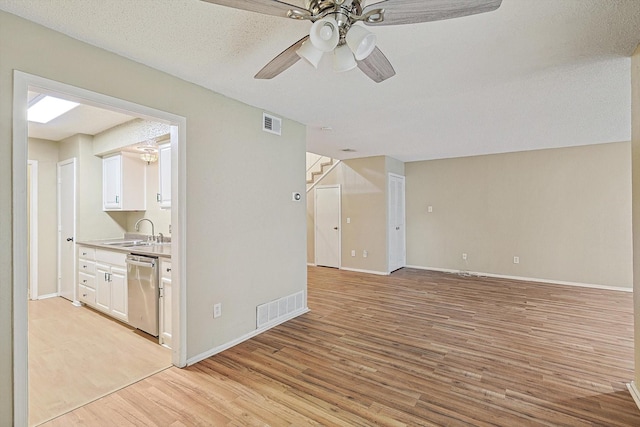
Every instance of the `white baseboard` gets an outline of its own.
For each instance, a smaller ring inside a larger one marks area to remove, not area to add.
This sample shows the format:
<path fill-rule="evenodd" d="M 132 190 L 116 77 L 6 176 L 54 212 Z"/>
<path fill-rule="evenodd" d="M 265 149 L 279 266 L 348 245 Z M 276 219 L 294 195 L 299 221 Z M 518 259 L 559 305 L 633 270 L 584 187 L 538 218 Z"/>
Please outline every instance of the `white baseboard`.
<path fill-rule="evenodd" d="M 260 334 L 274 327 L 310 311 L 307 306 L 306 308 L 293 312 L 289 315 L 280 319 L 276 322 L 257 329 L 236 339 L 197 355 L 191 358 L 187 359 L 187 366 L 190 366 L 205 359 L 221 352 L 235 346 Z"/>
<path fill-rule="evenodd" d="M 307 266 L 310 266 L 314 267 L 317 265 L 314 263 L 307 263 Z"/>
<path fill-rule="evenodd" d="M 374 271 L 370 270 L 358 269 L 343 267 L 341 267 L 340 270 L 350 271 L 355 272 L 365 273 L 377 275 L 381 275 L 388 276 L 389 274 L 388 272 Z"/>
<path fill-rule="evenodd" d="M 640 409 L 640 390 L 638 390 L 637 386 L 634 380 L 632 382 L 627 384 L 627 387 L 630 393 L 638 408 Z"/>
<path fill-rule="evenodd" d="M 40 300 L 47 299 L 51 298 L 58 297 L 58 294 L 56 293 L 50 293 L 52 294 L 41 295 L 36 299 Z"/>
<path fill-rule="evenodd" d="M 518 276 L 513 276 L 496 274 L 479 272 L 465 271 L 413 265 L 408 265 L 405 267 L 410 268 L 433 271 L 483 277 L 498 278 L 514 280 L 534 282 L 557 285 L 583 287 L 626 292 L 634 292 L 632 287 L 621 287 L 603 285 L 564 281 L 543 279 Z"/>

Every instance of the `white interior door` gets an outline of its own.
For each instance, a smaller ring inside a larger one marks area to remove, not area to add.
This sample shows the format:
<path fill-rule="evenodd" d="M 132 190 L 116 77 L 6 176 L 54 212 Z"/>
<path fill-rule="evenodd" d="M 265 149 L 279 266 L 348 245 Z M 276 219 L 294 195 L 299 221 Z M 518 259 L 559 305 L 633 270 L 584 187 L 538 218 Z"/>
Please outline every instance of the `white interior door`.
<path fill-rule="evenodd" d="M 76 220 L 75 216 L 76 208 L 76 166 L 75 159 L 71 159 L 58 163 L 58 291 L 59 295 L 75 303 L 75 228 Z"/>
<path fill-rule="evenodd" d="M 321 186 L 315 188 L 315 265 L 340 268 L 341 262 L 341 233 L 340 226 L 341 222 L 340 205 L 340 186 Z"/>
<path fill-rule="evenodd" d="M 406 238 L 405 221 L 405 177 L 393 174 L 389 174 L 388 202 L 389 218 L 388 231 L 388 248 L 389 258 L 388 263 L 390 272 L 394 271 L 406 265 L 406 246 L 405 242 Z"/>

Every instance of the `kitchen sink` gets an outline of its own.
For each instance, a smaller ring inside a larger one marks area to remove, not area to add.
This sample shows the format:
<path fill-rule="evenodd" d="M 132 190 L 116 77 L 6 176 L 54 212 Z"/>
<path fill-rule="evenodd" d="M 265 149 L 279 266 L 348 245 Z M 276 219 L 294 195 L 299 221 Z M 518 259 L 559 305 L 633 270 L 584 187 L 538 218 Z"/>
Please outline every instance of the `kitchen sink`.
<path fill-rule="evenodd" d="M 126 247 L 133 247 L 148 246 L 152 246 L 158 244 L 154 242 L 140 241 L 138 242 L 136 242 L 126 243 L 119 246 Z"/>
<path fill-rule="evenodd" d="M 116 240 L 118 241 L 104 242 L 101 244 L 112 246 L 119 246 L 136 245 L 142 243 L 146 243 L 145 241 L 139 240 Z"/>
<path fill-rule="evenodd" d="M 143 240 L 117 240 L 119 241 L 102 242 L 103 245 L 122 247 L 126 248 L 137 247 L 157 246 L 170 245 L 172 242 L 166 242 L 160 243 L 151 241 Z"/>

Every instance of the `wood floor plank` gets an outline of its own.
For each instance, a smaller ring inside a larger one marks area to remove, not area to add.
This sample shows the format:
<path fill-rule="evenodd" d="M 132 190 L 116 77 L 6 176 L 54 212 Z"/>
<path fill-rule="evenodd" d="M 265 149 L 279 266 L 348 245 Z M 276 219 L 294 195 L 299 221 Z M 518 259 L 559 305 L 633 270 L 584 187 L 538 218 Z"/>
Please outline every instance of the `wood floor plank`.
<path fill-rule="evenodd" d="M 113 414 L 124 425 L 174 426 L 191 425 L 228 426 L 262 425 L 279 426 L 526 426 L 617 427 L 640 426 L 640 413 L 624 384 L 633 379 L 633 298 L 632 293 L 489 278 L 482 278 L 404 269 L 387 277 L 323 268 L 308 268 L 308 303 L 312 311 L 186 369 L 171 368 L 53 421 L 50 426 L 100 425 Z"/>

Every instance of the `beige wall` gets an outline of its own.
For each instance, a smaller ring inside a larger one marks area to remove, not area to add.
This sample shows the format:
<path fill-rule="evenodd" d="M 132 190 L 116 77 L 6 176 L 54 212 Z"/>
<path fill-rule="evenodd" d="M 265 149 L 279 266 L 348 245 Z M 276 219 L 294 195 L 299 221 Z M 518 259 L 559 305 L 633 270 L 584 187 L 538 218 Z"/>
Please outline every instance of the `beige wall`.
<path fill-rule="evenodd" d="M 12 135 L 13 73 L 15 69 L 186 117 L 186 151 L 186 229 L 185 242 L 186 254 L 187 358 L 192 357 L 233 341 L 255 330 L 256 305 L 306 289 L 304 204 L 291 202 L 291 192 L 304 192 L 305 126 L 284 119 L 282 137 L 262 132 L 262 110 L 243 104 L 166 74 L 36 25 L 4 12 L 0 13 L 0 208 L 0 403 L 0 426 L 12 424 L 12 241 Z M 222 303 L 222 316 L 214 320 L 212 314 L 213 304 Z"/>
<path fill-rule="evenodd" d="M 407 261 L 409 265 L 560 281 L 623 287 L 631 287 L 632 276 L 630 143 L 623 142 L 588 146 L 410 163 L 406 164 L 407 210 Z M 514 255 L 520 258 L 520 264 L 513 264 Z M 462 261 L 462 253 L 468 253 L 468 260 Z M 433 206 L 433 212 L 428 214 L 428 206 Z"/>
<path fill-rule="evenodd" d="M 633 273 L 634 281 L 633 285 L 634 289 L 634 320 L 635 374 L 635 381 L 636 387 L 640 382 L 640 44 L 632 57 L 631 69 L 632 93 L 632 178 L 633 195 L 632 197 L 633 211 Z"/>
<path fill-rule="evenodd" d="M 404 175 L 404 163 L 386 156 L 376 156 L 342 161 L 320 181 L 318 185 L 341 185 L 342 248 L 341 261 L 341 268 L 370 271 L 380 273 L 386 273 L 388 268 L 387 241 L 387 202 L 388 172 Z M 307 193 L 307 263 L 315 263 L 314 238 L 314 189 Z M 356 257 L 351 256 L 351 250 L 356 250 Z M 368 254 L 366 258 L 362 256 L 365 249 Z M 346 222 L 350 217 L 350 223 Z"/>
<path fill-rule="evenodd" d="M 29 160 L 38 160 L 38 180 L 36 184 L 38 188 L 38 269 L 38 296 L 49 295 L 57 292 L 57 188 L 56 182 L 57 178 L 58 146 L 57 142 L 39 139 L 29 139 L 28 152 Z"/>

